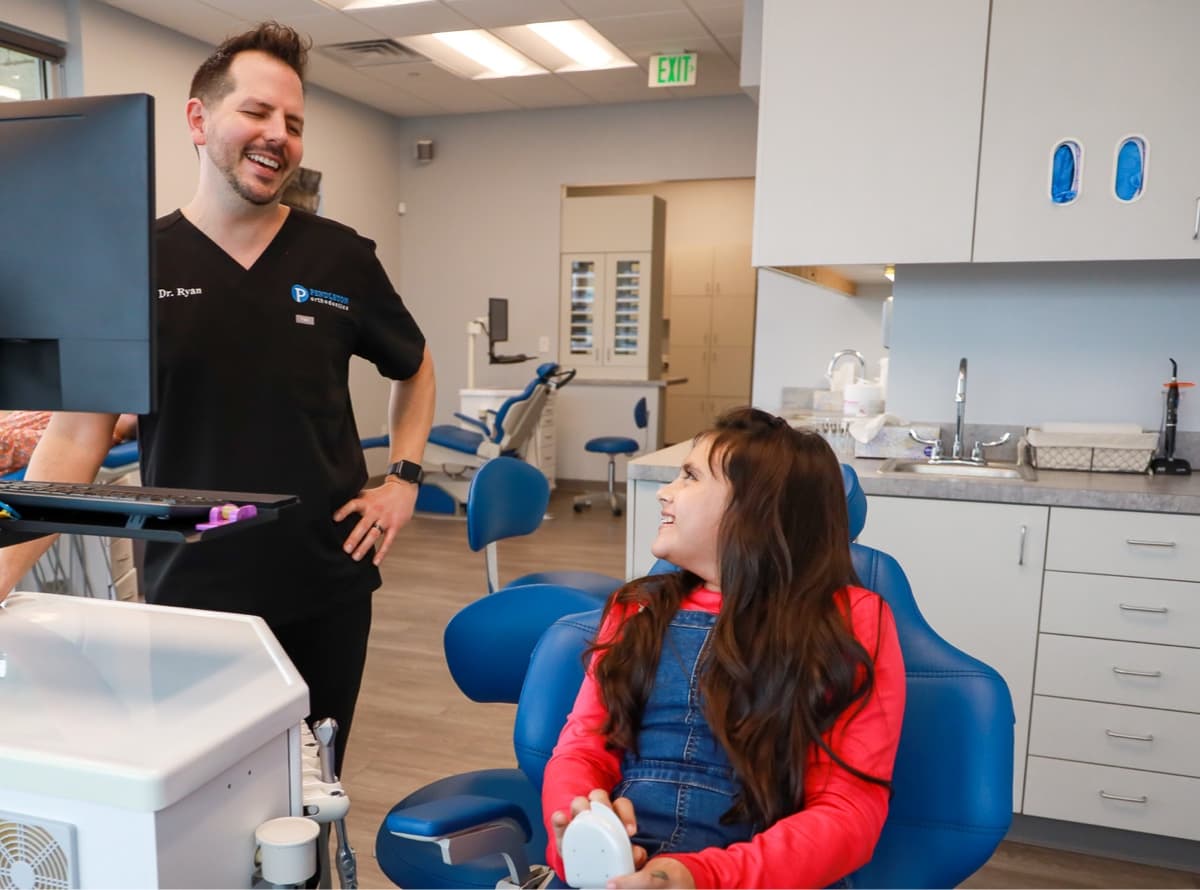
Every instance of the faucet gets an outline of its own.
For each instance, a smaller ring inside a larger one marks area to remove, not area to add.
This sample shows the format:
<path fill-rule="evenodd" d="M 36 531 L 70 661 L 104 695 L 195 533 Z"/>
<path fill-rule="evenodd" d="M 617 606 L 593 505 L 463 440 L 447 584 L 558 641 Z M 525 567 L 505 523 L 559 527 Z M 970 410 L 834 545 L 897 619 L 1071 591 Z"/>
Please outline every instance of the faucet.
<path fill-rule="evenodd" d="M 832 356 L 826 371 L 825 376 L 832 380 L 835 367 L 841 359 L 848 357 L 853 357 L 858 363 L 863 377 L 865 377 L 866 367 L 866 362 L 864 357 L 861 352 L 853 349 L 841 349 Z"/>
<path fill-rule="evenodd" d="M 922 439 L 914 430 L 910 429 L 910 437 L 919 443 L 931 446 L 929 463 L 953 463 L 983 465 L 987 463 L 983 453 L 983 449 L 1003 444 L 1010 439 L 1010 433 L 1005 433 L 998 439 L 989 442 L 975 441 L 969 457 L 965 456 L 965 441 L 964 437 L 967 371 L 967 357 L 962 357 L 959 364 L 955 396 L 956 410 L 956 418 L 955 433 L 949 458 L 943 455 L 943 447 L 940 439 Z"/>

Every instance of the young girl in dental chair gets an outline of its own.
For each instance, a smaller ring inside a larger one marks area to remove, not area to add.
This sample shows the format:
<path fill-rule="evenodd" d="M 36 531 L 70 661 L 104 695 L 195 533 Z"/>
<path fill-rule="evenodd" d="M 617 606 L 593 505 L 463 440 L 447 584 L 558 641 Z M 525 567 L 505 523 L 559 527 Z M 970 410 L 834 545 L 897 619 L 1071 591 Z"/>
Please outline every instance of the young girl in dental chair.
<path fill-rule="evenodd" d="M 568 822 L 596 800 L 611 804 L 632 838 L 636 873 L 609 882 L 610 887 L 821 887 L 833 884 L 869 860 L 887 815 L 891 774 L 901 727 L 906 680 L 891 611 L 877 595 L 858 587 L 850 555 L 847 511 L 839 463 L 823 439 L 759 410 L 732 410 L 696 439 L 677 479 L 659 491 L 662 519 L 652 552 L 681 570 L 632 581 L 614 594 L 605 611 L 585 680 L 544 775 L 543 806 L 551 839 L 548 858 L 562 877 L 561 840 Z"/>

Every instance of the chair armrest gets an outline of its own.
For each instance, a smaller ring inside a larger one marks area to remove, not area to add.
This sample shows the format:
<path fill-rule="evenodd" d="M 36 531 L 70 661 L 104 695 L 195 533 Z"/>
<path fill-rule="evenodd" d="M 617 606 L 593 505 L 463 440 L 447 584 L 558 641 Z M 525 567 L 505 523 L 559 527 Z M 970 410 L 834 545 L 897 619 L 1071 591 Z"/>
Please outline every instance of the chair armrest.
<path fill-rule="evenodd" d="M 455 795 L 391 812 L 386 818 L 385 825 L 389 832 L 416 838 L 434 839 L 448 836 L 503 820 L 510 820 L 516 823 L 524 833 L 523 844 L 533 835 L 528 818 L 521 807 L 510 801 L 477 795 Z"/>
<path fill-rule="evenodd" d="M 485 436 L 490 436 L 492 432 L 488 425 L 481 420 L 477 418 L 469 416 L 460 412 L 454 412 L 453 416 L 471 425 L 476 427 L 483 432 Z"/>

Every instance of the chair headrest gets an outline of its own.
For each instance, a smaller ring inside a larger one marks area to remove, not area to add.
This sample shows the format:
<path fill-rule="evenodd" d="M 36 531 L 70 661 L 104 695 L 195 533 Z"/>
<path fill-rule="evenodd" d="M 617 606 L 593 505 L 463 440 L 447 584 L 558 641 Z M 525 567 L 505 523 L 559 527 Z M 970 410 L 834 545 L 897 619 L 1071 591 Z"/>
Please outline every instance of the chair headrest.
<path fill-rule="evenodd" d="M 477 552 L 492 542 L 511 537 L 530 534 L 540 526 L 549 502 L 549 484 L 544 474 L 534 466 L 515 458 L 501 456 L 487 461 L 476 471 L 469 486 L 467 500 L 467 535 L 470 548 Z"/>
<path fill-rule="evenodd" d="M 851 541 L 856 540 L 864 528 L 867 514 L 867 497 L 861 486 L 856 471 L 850 466 L 846 464 L 841 465 L 849 522 L 849 536 Z"/>

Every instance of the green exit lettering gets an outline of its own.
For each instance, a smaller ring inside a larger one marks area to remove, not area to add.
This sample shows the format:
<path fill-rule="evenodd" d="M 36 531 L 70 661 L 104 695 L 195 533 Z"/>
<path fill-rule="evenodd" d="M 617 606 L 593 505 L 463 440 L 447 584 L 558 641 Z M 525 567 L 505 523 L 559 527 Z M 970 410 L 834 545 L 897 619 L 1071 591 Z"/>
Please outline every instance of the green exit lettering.
<path fill-rule="evenodd" d="M 683 53 L 677 54 L 651 56 L 649 67 L 649 87 L 687 86 L 695 84 L 697 71 L 697 53 Z"/>

